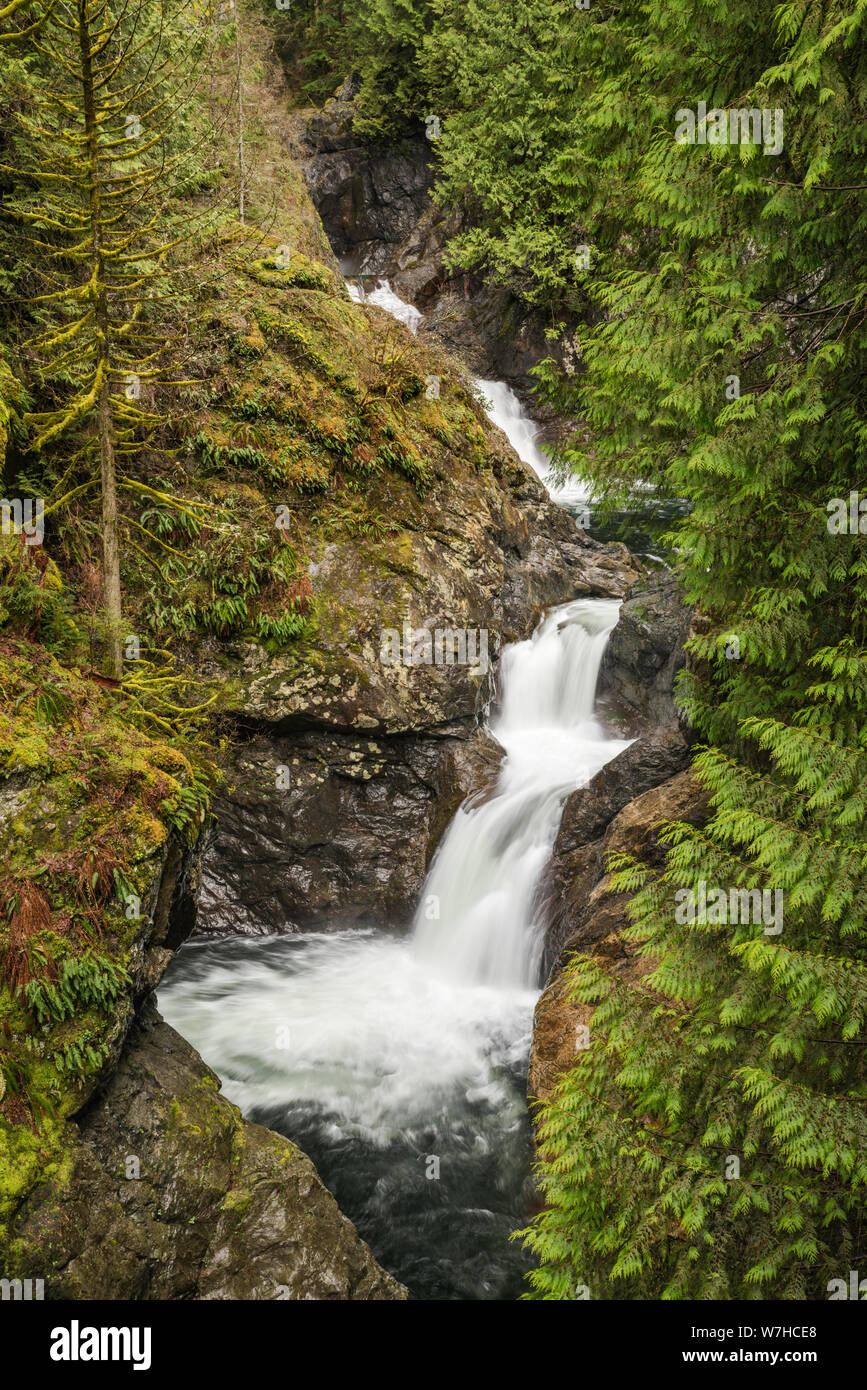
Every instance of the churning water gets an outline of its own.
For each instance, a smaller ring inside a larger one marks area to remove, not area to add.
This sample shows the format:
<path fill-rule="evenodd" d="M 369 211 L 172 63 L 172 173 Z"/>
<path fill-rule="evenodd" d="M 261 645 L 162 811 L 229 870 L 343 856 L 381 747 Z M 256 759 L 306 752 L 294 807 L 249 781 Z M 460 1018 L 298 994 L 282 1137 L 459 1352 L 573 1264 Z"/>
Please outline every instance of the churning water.
<path fill-rule="evenodd" d="M 291 1137 L 313 1159 L 323 1179 L 385 1267 L 406 1283 L 416 1299 L 515 1299 L 524 1261 L 508 1234 L 527 1218 L 530 1139 L 523 1088 L 535 994 L 529 990 L 496 990 L 482 986 L 458 987 L 421 964 L 411 942 L 361 930 L 260 940 L 232 939 L 183 947 L 160 993 L 160 1005 L 169 1022 L 194 1043 L 222 1078 L 224 1092 L 250 1117 Z"/>
<path fill-rule="evenodd" d="M 365 288 L 363 281 L 347 282 L 347 288 L 351 298 L 356 302 L 363 302 L 375 305 L 384 309 L 394 317 L 407 325 L 414 334 L 423 318 L 422 313 L 413 305 L 399 298 L 392 290 L 388 281 L 381 279 L 376 282 L 374 288 Z"/>
<path fill-rule="evenodd" d="M 542 941 L 537 898 L 566 797 L 627 745 L 606 738 L 592 714 L 599 664 L 620 605 L 611 600 L 579 600 L 550 611 L 530 640 L 505 648 L 500 665 L 501 698 L 490 727 L 506 751 L 496 787 L 460 808 L 435 855 L 410 935 L 401 938 L 362 929 L 187 944 L 171 965 L 159 994 L 162 1012 L 222 1077 L 224 1091 L 248 1116 L 294 1139 L 314 1160 L 325 1182 L 383 1264 L 422 1299 L 514 1299 L 520 1292 L 526 1257 L 508 1235 L 527 1220 L 531 1206 L 531 1141 L 524 1090 Z"/>
<path fill-rule="evenodd" d="M 481 983 L 504 989 L 536 986 L 543 942 L 542 925 L 536 918 L 538 888 L 553 847 L 565 798 L 628 744 L 604 738 L 593 716 L 596 680 L 607 636 L 616 623 L 619 604 L 611 600 L 579 600 L 551 611 L 530 640 L 507 647 L 501 660 L 502 705 L 490 728 L 507 752 L 494 796 L 460 807 L 433 862 L 415 924 L 416 948 L 422 961 L 457 983 Z M 439 904 L 439 920 L 429 918 L 428 894 Z"/>

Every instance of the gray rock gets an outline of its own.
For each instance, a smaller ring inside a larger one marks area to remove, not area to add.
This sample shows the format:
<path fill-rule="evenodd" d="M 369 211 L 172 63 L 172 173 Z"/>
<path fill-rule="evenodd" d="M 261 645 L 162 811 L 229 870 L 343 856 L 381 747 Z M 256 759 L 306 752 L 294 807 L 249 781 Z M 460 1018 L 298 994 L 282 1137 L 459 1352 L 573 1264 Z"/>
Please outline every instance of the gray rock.
<path fill-rule="evenodd" d="M 508 380 L 525 394 L 532 388 L 531 369 L 549 355 L 563 362 L 570 355 L 569 338 L 575 323 L 570 320 L 562 342 L 550 343 L 545 317 L 520 301 L 508 288 L 486 285 L 478 275 L 451 274 L 444 261 L 447 243 L 470 223 L 463 212 L 446 212 L 430 201 L 435 174 L 431 146 L 420 124 L 408 129 L 404 138 L 384 147 L 355 135 L 357 83 L 349 78 L 321 111 L 299 111 L 292 120 L 295 149 L 311 196 L 334 251 L 360 275 L 387 278 L 398 295 L 419 307 L 427 317 L 419 337 L 458 355 L 475 376 Z"/>
<path fill-rule="evenodd" d="M 193 1049 L 148 1006 L 110 1082 L 79 1120 L 80 1142 L 74 1147 L 68 1190 L 61 1194 L 49 1183 L 35 1189 L 16 1218 L 11 1236 L 35 1252 L 23 1272 L 45 1278 L 48 1299 L 400 1300 L 406 1297 L 405 1288 L 383 1271 L 320 1180 L 312 1163 L 292 1142 L 242 1118 L 239 1111 L 219 1094 L 219 1081 Z"/>
<path fill-rule="evenodd" d="M 600 672 L 599 693 L 612 695 L 616 705 L 634 725 L 636 718 L 645 727 L 652 728 L 675 722 L 679 718 L 672 698 L 676 674 L 684 664 L 683 645 L 689 630 L 692 611 L 685 603 L 677 578 L 667 573 L 648 575 L 622 605 L 618 623 L 612 634 L 604 654 Z"/>
<path fill-rule="evenodd" d="M 594 1009 L 569 999 L 564 972 L 569 956 L 574 952 L 589 953 L 600 967 L 628 986 L 640 988 L 642 979 L 653 969 L 653 961 L 639 955 L 636 945 L 623 939 L 623 930 L 628 926 L 627 895 L 613 892 L 603 866 L 608 853 L 630 853 L 656 869 L 662 867 L 666 852 L 657 835 L 664 822 L 679 820 L 700 825 L 707 814 L 708 796 L 688 769 L 671 777 L 627 803 L 598 840 L 570 851 L 559 863 L 562 896 L 559 953 L 536 1006 L 527 1093 L 536 1100 L 546 1100 L 563 1073 L 581 1062 L 582 1053 L 576 1051 L 577 1028 L 588 1025 Z"/>
<path fill-rule="evenodd" d="M 410 920 L 437 842 L 465 796 L 494 780 L 503 751 L 492 737 L 478 727 L 469 734 L 459 728 L 428 737 L 361 738 L 316 732 L 283 739 L 262 732 L 237 751 L 230 774 L 232 786 L 216 806 L 217 828 L 206 854 L 198 924 L 199 935 L 280 933 L 313 927 L 338 929 L 355 924 L 400 927 Z M 274 768 L 288 768 L 290 786 L 276 792 Z"/>
<path fill-rule="evenodd" d="M 294 118 L 295 152 L 300 161 L 310 193 L 337 256 L 354 258 L 359 272 L 382 275 L 395 255 L 398 247 L 411 236 L 428 204 L 433 172 L 430 166 L 431 146 L 419 131 L 384 148 L 366 143 L 355 135 L 352 126 L 356 108 L 354 83 L 348 79 L 321 112 L 301 112 Z"/>
<path fill-rule="evenodd" d="M 543 889 L 546 926 L 545 971 L 549 972 L 567 944 L 571 944 L 580 936 L 591 891 L 602 877 L 604 854 L 611 848 L 610 836 L 618 814 L 652 788 L 665 784 L 689 765 L 689 746 L 679 729 L 671 727 L 640 737 L 599 772 L 587 787 L 575 791 L 567 800 Z"/>

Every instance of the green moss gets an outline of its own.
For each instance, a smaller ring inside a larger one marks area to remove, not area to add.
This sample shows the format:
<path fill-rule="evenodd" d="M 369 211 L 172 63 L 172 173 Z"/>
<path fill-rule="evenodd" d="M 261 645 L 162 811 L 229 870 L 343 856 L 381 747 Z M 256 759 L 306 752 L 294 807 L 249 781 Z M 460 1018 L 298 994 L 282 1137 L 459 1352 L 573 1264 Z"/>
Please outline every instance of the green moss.
<path fill-rule="evenodd" d="M 305 289 L 334 294 L 338 284 L 332 272 L 325 267 L 311 260 L 299 251 L 286 248 L 269 258 L 257 260 L 247 267 L 247 273 L 260 284 L 268 287 Z"/>
<path fill-rule="evenodd" d="M 239 1187 L 227 1193 L 222 1204 L 222 1209 L 227 1212 L 231 1211 L 241 1216 L 248 1210 L 252 1200 L 252 1192 Z"/>
<path fill-rule="evenodd" d="M 0 1245 L 4 1250 L 4 1275 L 14 1278 L 19 1269 L 18 1260 L 25 1254 L 9 1236 L 9 1224 L 21 1202 L 36 1185 L 51 1184 L 57 1191 L 58 1197 L 70 1184 L 74 1162 L 77 1135 L 72 1127 L 62 1122 L 43 1116 L 38 1129 L 25 1124 L 10 1124 L 0 1116 Z"/>
<path fill-rule="evenodd" d="M 167 823 L 185 828 L 194 804 L 197 835 L 207 791 L 188 752 L 163 738 L 153 739 L 130 723 L 128 706 L 33 642 L 7 640 L 0 652 L 0 687 L 5 711 L 0 722 L 0 777 L 14 778 L 0 814 L 0 1140 L 4 1154 L 15 1152 L 16 1182 L 0 1169 L 0 1204 L 14 1205 L 40 1171 L 54 1172 L 57 1145 L 69 1139 L 62 1121 L 76 1111 L 103 1072 L 131 1012 L 129 968 L 144 930 L 146 906 L 161 868 Z"/>

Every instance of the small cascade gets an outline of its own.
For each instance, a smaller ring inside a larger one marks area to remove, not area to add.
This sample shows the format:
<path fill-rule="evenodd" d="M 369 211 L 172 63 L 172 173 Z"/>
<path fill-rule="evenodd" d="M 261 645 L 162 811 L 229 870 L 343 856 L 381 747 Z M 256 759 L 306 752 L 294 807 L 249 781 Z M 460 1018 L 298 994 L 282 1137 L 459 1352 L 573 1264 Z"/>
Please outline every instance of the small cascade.
<path fill-rule="evenodd" d="M 356 280 L 347 280 L 347 288 L 351 298 L 356 302 L 367 303 L 383 308 L 395 318 L 405 324 L 415 334 L 424 316 L 416 307 L 399 298 L 392 290 L 387 280 L 379 280 L 373 290 L 366 290 L 361 279 Z"/>
<path fill-rule="evenodd" d="M 593 715 L 595 688 L 603 651 L 618 614 L 618 601 L 580 600 L 551 611 L 530 640 L 507 647 L 501 662 L 502 707 L 490 728 L 507 752 L 495 791 L 485 800 L 460 807 L 434 860 L 415 921 L 415 945 L 420 959 L 459 982 L 506 987 L 534 987 L 544 938 L 535 912 L 538 888 L 553 847 L 564 799 L 629 744 L 604 737 Z"/>
<path fill-rule="evenodd" d="M 517 395 L 505 382 L 477 379 L 475 383 L 483 398 L 488 416 L 505 434 L 520 458 L 531 467 L 550 493 L 552 500 L 572 509 L 583 508 L 590 496 L 588 488 L 578 477 L 570 477 L 562 485 L 554 482 L 550 475 L 550 461 L 537 444 L 539 427 L 526 413 Z"/>

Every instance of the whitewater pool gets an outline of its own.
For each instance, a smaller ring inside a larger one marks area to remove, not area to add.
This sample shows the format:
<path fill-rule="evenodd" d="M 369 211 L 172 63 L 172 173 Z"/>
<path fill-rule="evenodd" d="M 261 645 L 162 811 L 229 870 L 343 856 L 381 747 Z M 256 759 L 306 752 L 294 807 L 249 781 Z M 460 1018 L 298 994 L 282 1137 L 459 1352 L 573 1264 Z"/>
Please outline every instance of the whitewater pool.
<path fill-rule="evenodd" d="M 222 1080 L 224 1093 L 250 1118 L 291 1138 L 313 1159 L 321 1177 L 386 1268 L 407 1284 L 415 1298 L 430 1300 L 514 1299 L 519 1296 L 527 1257 L 509 1235 L 528 1220 L 532 1202 L 531 1137 L 524 1090 L 536 991 L 457 988 L 420 965 L 410 940 L 356 930 L 264 939 L 235 938 L 186 945 L 172 963 L 160 989 L 159 1006 L 169 1022 L 194 1043 Z"/>

